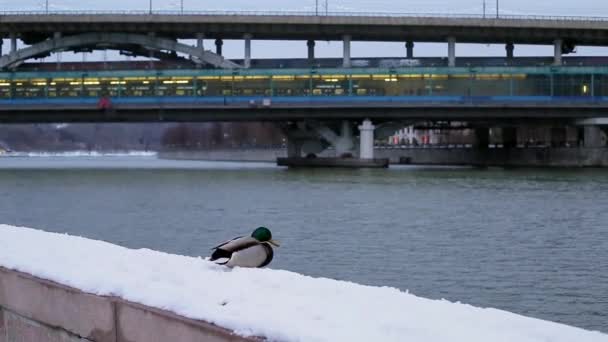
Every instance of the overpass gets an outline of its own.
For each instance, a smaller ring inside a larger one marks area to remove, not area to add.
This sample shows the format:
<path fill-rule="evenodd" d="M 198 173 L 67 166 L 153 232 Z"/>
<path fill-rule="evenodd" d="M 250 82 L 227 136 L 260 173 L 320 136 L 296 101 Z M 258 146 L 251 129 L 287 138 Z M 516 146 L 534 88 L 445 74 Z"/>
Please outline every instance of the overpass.
<path fill-rule="evenodd" d="M 249 67 L 251 58 L 251 40 L 302 40 L 307 42 L 309 59 L 314 60 L 315 41 L 342 41 L 344 46 L 343 67 L 351 67 L 350 45 L 352 41 L 405 42 L 405 57 L 414 58 L 414 42 L 447 42 L 449 66 L 456 66 L 456 43 L 494 43 L 505 44 L 508 58 L 514 57 L 514 44 L 543 44 L 554 45 L 554 64 L 561 65 L 562 54 L 572 52 L 577 45 L 594 46 L 608 46 L 608 18 L 586 17 L 501 16 L 497 18 L 483 17 L 476 15 L 452 15 L 448 16 L 432 15 L 374 13 L 329 13 L 320 16 L 314 13 L 284 12 L 276 13 L 234 12 L 83 12 L 0 12 L 0 37 L 10 39 L 9 53 L 0 60 L 0 68 L 14 67 L 28 59 L 45 56 L 52 52 L 70 50 L 76 51 L 113 48 L 129 50 L 136 54 L 162 56 L 161 51 L 185 53 L 198 64 L 207 64 L 224 68 Z M 223 39 L 244 39 L 244 62 L 240 67 L 221 59 Z M 204 48 L 202 39 L 215 39 L 216 47 L 213 52 Z M 29 48 L 18 51 L 18 38 Z M 190 46 L 179 40 L 196 40 L 196 45 Z"/>

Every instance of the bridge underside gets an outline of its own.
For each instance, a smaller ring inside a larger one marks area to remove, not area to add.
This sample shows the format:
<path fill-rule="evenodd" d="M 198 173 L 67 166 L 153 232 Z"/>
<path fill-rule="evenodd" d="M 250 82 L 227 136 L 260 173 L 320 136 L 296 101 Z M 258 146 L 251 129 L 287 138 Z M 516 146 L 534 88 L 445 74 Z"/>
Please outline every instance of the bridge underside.
<path fill-rule="evenodd" d="M 375 122 L 388 122 L 397 120 L 420 121 L 460 121 L 482 123 L 508 123 L 512 124 L 523 123 L 570 123 L 591 118 L 608 117 L 608 104 L 586 105 L 559 105 L 537 104 L 516 105 L 494 104 L 488 105 L 472 104 L 450 105 L 432 105 L 358 104 L 350 106 L 332 105 L 282 105 L 264 106 L 261 101 L 245 101 L 241 103 L 221 105 L 222 104 L 115 104 L 111 109 L 99 109 L 97 103 L 72 105 L 48 104 L 26 105 L 0 105 L 0 123 L 44 123 L 95 122 L 196 122 L 247 121 L 251 122 L 270 121 L 282 122 L 315 120 L 328 121 L 371 119 Z"/>

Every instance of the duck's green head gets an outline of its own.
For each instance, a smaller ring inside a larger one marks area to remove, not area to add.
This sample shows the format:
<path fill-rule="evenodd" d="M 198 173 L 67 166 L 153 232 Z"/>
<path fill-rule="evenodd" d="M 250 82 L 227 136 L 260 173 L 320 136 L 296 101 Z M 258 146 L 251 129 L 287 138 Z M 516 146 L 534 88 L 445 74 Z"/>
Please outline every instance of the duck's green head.
<path fill-rule="evenodd" d="M 261 242 L 267 242 L 277 247 L 281 246 L 278 242 L 272 239 L 272 234 L 270 230 L 268 228 L 264 227 L 260 227 L 255 230 L 254 231 L 251 236 L 257 240 Z"/>

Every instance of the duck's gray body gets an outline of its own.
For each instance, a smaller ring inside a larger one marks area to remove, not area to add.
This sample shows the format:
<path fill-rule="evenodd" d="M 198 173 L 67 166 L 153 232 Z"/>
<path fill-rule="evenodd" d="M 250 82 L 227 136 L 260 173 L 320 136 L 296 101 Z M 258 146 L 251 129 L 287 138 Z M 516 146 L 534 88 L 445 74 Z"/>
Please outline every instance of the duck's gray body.
<path fill-rule="evenodd" d="M 239 237 L 215 247 L 210 260 L 218 264 L 230 267 L 248 267 L 250 268 L 263 267 L 269 264 L 273 258 L 273 250 L 269 243 L 259 241 L 252 237 Z"/>

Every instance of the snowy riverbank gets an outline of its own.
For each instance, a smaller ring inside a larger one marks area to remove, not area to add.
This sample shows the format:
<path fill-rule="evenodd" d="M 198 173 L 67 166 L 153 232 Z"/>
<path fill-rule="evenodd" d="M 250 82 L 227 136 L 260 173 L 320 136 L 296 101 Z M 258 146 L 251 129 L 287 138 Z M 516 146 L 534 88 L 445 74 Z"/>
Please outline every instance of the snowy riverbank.
<path fill-rule="evenodd" d="M 197 258 L 174 255 L 148 250 L 132 250 L 104 242 L 25 228 L 0 225 L 0 266 L 34 275 L 94 294 L 119 296 L 127 300 L 171 311 L 189 318 L 204 320 L 232 330 L 243 336 L 263 336 L 273 341 L 454 341 L 583 342 L 608 342 L 608 335 L 521 316 L 498 310 L 478 308 L 464 304 L 420 298 L 397 289 L 372 287 L 327 279 L 313 278 L 291 272 L 268 269 L 227 269 Z"/>

